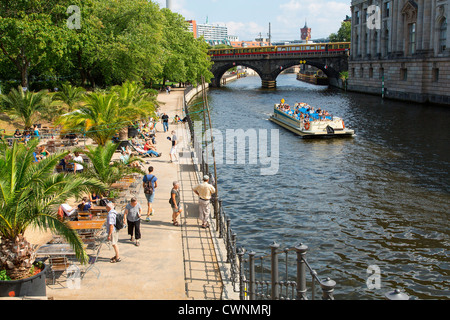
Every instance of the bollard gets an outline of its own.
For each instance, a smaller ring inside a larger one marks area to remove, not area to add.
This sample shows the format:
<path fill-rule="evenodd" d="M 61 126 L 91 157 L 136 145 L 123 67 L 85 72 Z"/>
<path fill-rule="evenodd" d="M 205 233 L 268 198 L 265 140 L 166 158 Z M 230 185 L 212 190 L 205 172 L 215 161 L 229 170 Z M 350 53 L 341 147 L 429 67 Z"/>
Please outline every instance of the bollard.
<path fill-rule="evenodd" d="M 271 251 L 271 284 L 272 288 L 271 293 L 271 299 L 274 300 L 278 300 L 280 296 L 279 284 L 279 280 L 278 259 L 278 255 L 276 251 L 279 247 L 280 245 L 274 242 L 273 242 L 271 246 L 270 245 Z"/>
<path fill-rule="evenodd" d="M 249 299 L 251 300 L 255 300 L 256 296 L 255 287 L 256 278 L 255 265 L 255 257 L 256 253 L 253 251 L 251 252 L 249 252 Z"/>
<path fill-rule="evenodd" d="M 308 251 L 308 247 L 307 246 L 300 243 L 299 245 L 295 247 L 295 249 L 297 253 L 297 300 L 307 300 L 306 291 L 306 264 L 304 258 L 305 260 L 306 252 Z"/>
<path fill-rule="evenodd" d="M 389 300 L 409 300 L 410 297 L 405 293 L 398 289 L 396 289 L 392 291 L 385 294 L 385 297 Z"/>
<path fill-rule="evenodd" d="M 329 278 L 327 278 L 319 283 L 322 289 L 323 294 L 322 296 L 322 300 L 334 300 L 333 293 L 334 289 L 337 283 Z"/>

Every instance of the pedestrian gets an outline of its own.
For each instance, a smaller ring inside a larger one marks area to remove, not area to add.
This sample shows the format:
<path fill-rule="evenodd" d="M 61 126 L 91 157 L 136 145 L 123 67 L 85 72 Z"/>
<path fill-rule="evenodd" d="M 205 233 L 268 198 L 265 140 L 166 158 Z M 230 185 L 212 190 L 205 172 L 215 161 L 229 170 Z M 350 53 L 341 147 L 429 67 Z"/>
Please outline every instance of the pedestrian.
<path fill-rule="evenodd" d="M 140 245 L 141 234 L 140 227 L 140 220 L 142 212 L 142 209 L 136 198 L 137 197 L 132 197 L 129 204 L 126 205 L 124 214 L 127 222 L 128 228 L 128 233 L 131 237 L 130 240 L 131 242 L 135 241 L 135 245 L 138 246 Z M 132 236 L 134 232 L 134 237 Z"/>
<path fill-rule="evenodd" d="M 178 138 L 177 140 L 176 132 L 174 131 L 172 131 L 172 136 L 170 139 L 172 143 L 172 146 L 170 152 L 170 163 L 174 162 L 173 161 L 173 156 L 178 162 L 178 158 L 176 154 L 177 152 Z"/>
<path fill-rule="evenodd" d="M 163 113 L 162 117 L 161 117 L 163 125 L 164 132 L 169 131 L 169 116 L 165 113 Z"/>
<path fill-rule="evenodd" d="M 148 208 L 146 220 L 148 222 L 151 220 L 149 216 L 154 214 L 154 210 L 152 207 L 153 199 L 154 201 L 155 190 L 157 187 L 157 178 L 153 173 L 154 168 L 151 165 L 148 169 L 149 174 L 144 176 L 143 179 L 143 185 L 144 191 L 148 204 Z"/>
<path fill-rule="evenodd" d="M 208 223 L 210 215 L 210 202 L 212 195 L 216 193 L 215 189 L 209 182 L 209 176 L 205 175 L 203 178 L 203 183 L 198 185 L 193 188 L 194 193 L 199 196 L 199 210 L 200 218 L 202 221 L 202 228 L 209 228 L 209 223 Z"/>
<path fill-rule="evenodd" d="M 119 254 L 118 241 L 119 236 L 119 232 L 115 227 L 117 217 L 117 213 L 114 208 L 114 203 L 110 202 L 106 205 L 106 209 L 108 213 L 106 223 L 108 234 L 107 240 L 110 241 L 113 248 L 115 252 L 115 256 L 110 259 L 111 264 L 112 263 L 116 263 L 121 261 Z"/>
<path fill-rule="evenodd" d="M 171 191 L 170 202 L 172 210 L 172 221 L 174 226 L 178 226 L 179 224 L 177 220 L 178 216 L 182 213 L 182 210 L 180 206 L 180 190 L 179 183 L 176 181 L 173 182 L 173 187 Z"/>
<path fill-rule="evenodd" d="M 79 173 L 83 172 L 84 167 L 83 166 L 81 163 L 83 163 L 83 159 L 79 153 L 75 151 L 73 160 L 74 162 L 74 173 Z"/>

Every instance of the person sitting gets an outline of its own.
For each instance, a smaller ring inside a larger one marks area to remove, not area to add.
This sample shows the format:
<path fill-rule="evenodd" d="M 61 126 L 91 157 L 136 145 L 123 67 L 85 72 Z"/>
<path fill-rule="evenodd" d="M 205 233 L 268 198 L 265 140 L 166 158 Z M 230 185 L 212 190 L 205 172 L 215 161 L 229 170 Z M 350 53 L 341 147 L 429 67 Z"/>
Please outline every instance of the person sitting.
<path fill-rule="evenodd" d="M 84 167 L 83 167 L 82 163 L 84 162 L 82 157 L 81 156 L 78 152 L 75 152 L 72 160 L 74 161 L 74 173 L 79 173 L 83 172 Z"/>
<path fill-rule="evenodd" d="M 45 144 L 44 146 L 43 144 L 40 148 L 40 154 L 42 157 L 44 159 L 50 155 L 50 154 L 46 148 Z"/>
<path fill-rule="evenodd" d="M 76 221 L 78 220 L 77 216 L 77 212 L 78 212 L 76 208 L 72 208 L 71 206 L 66 203 L 65 203 L 61 205 L 60 204 L 60 209 L 64 214 L 64 216 L 70 218 L 68 219 L 72 221 Z"/>
<path fill-rule="evenodd" d="M 85 197 L 82 198 L 82 202 L 77 207 L 79 212 L 87 212 L 92 207 L 92 203 L 91 203 L 89 198 L 85 196 Z"/>
<path fill-rule="evenodd" d="M 102 198 L 94 192 L 92 192 L 89 197 L 89 200 L 91 203 L 96 202 L 97 204 L 97 200 L 99 200 Z"/>
<path fill-rule="evenodd" d="M 19 129 L 16 129 L 15 133 L 14 131 L 14 138 L 19 139 L 22 137 L 22 134 L 21 134 Z"/>

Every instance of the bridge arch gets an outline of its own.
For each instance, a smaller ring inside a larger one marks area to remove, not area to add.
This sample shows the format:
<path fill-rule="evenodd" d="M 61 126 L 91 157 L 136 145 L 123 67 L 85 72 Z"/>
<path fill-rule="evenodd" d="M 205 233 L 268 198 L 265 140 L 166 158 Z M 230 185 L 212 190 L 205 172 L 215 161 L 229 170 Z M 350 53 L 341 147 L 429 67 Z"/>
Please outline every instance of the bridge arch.
<path fill-rule="evenodd" d="M 281 54 L 271 58 L 267 55 L 262 55 L 250 57 L 227 57 L 227 59 L 212 59 L 214 63 L 211 70 L 214 76 L 211 85 L 214 87 L 220 87 L 220 80 L 226 71 L 235 66 L 241 65 L 253 69 L 261 78 L 263 88 L 275 88 L 278 75 L 283 71 L 293 66 L 300 65 L 300 61 L 304 61 L 307 64 L 315 67 L 323 71 L 330 80 L 330 84 L 337 86 L 340 72 L 348 70 L 348 55 L 331 56 L 325 56 L 321 55 L 304 57 L 295 57 Z"/>
<path fill-rule="evenodd" d="M 250 64 L 246 63 L 225 62 L 227 63 L 216 64 L 218 65 L 214 64 L 212 70 L 211 70 L 214 76 L 214 77 L 211 84 L 213 87 L 220 87 L 221 85 L 221 80 L 224 74 L 229 70 L 234 67 L 241 66 L 249 68 L 253 70 L 261 77 L 263 73 L 262 70 L 260 70 L 256 67 Z"/>

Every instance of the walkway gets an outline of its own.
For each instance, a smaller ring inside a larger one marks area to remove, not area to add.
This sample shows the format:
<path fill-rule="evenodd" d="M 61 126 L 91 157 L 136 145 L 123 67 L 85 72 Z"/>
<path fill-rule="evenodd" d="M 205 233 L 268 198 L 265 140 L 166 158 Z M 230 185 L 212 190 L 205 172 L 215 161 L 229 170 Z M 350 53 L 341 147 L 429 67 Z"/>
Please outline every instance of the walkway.
<path fill-rule="evenodd" d="M 157 149 L 164 154 L 159 158 L 151 158 L 145 168 L 151 165 L 158 180 L 158 187 L 156 191 L 154 204 L 155 214 L 150 222 L 142 222 L 141 227 L 142 235 L 141 244 L 138 248 L 130 241 L 125 229 L 120 232 L 119 248 L 122 261 L 115 264 L 109 263 L 109 258 L 114 256 L 114 250 L 104 246 L 100 254 L 100 259 L 96 264 L 101 273 L 98 280 L 94 272 L 88 272 L 82 281 L 80 289 L 68 289 L 64 276 L 59 277 L 59 283 L 47 287 L 47 296 L 57 300 L 66 299 L 135 299 L 166 300 L 212 300 L 221 298 L 222 290 L 222 282 L 210 230 L 200 228 L 200 224 L 197 220 L 198 216 L 197 198 L 191 188 L 199 182 L 190 157 L 179 157 L 179 162 L 169 163 L 169 151 L 172 143 L 166 138 L 171 134 L 162 132 L 162 126 L 159 122 L 157 126 Z M 182 116 L 183 97 L 184 91 L 176 88 L 170 94 L 162 93 L 157 99 L 162 102 L 161 111 L 167 113 L 171 118 L 176 114 Z M 172 225 L 171 218 L 172 212 L 168 202 L 173 181 L 180 181 L 183 213 L 180 219 L 180 226 L 176 227 Z M 181 156 L 184 151 L 189 151 L 189 129 L 183 124 L 171 125 L 169 130 L 176 130 L 179 141 L 178 150 Z M 143 207 L 143 213 L 146 214 L 146 204 L 140 181 L 139 184 L 138 200 Z"/>

